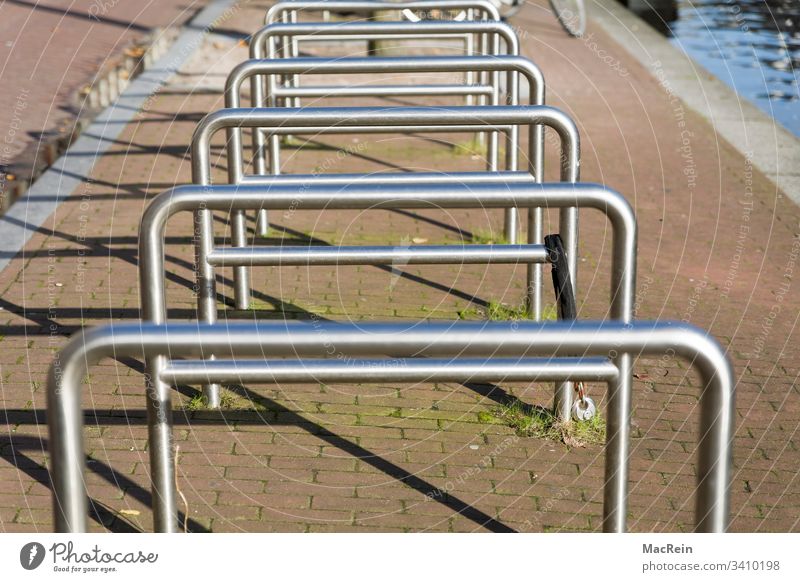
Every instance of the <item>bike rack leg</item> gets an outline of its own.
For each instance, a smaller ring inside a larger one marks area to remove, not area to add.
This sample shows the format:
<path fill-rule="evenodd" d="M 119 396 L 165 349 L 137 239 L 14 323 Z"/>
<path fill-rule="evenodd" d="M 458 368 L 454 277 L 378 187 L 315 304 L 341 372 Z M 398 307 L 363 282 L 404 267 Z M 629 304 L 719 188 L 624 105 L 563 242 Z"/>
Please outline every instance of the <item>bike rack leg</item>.
<path fill-rule="evenodd" d="M 258 128 L 253 128 L 252 135 L 254 168 L 256 175 L 263 175 L 267 174 L 266 158 L 266 141 L 263 132 Z M 254 76 L 250 79 L 252 99 L 252 105 L 255 107 L 262 107 L 264 103 L 265 83 L 271 82 L 272 76 L 268 76 L 268 80 L 258 76 Z M 256 236 L 267 237 L 269 230 L 269 224 L 268 211 L 264 209 L 256 211 L 256 223 L 255 230 Z"/>
<path fill-rule="evenodd" d="M 173 436 L 173 426 L 171 400 L 172 387 L 160 379 L 160 373 L 166 363 L 166 357 L 161 355 L 148 359 L 147 367 L 151 375 L 147 377 L 147 401 L 148 439 L 153 506 L 154 531 L 170 533 L 178 531 L 178 517 L 175 485 L 176 481 Z"/>
<path fill-rule="evenodd" d="M 551 235 L 544 238 L 552 268 L 552 275 L 555 291 L 556 302 L 559 319 L 569 321 L 577 319 L 577 304 L 571 277 L 569 258 L 565 251 L 562 239 L 559 235 Z M 571 382 L 558 382 L 555 389 L 553 412 L 563 422 L 571 422 L 572 394 L 573 386 Z"/>
<path fill-rule="evenodd" d="M 570 277 L 574 293 L 577 300 L 577 250 L 578 242 L 577 238 L 578 214 L 577 208 L 565 208 L 560 211 L 560 223 L 559 230 L 564 243 L 565 252 L 569 267 Z M 557 385 L 554 401 L 554 414 L 565 422 L 570 422 L 574 391 L 574 384 L 570 382 L 564 382 Z M 623 375 L 623 369 L 619 373 Z"/>
<path fill-rule="evenodd" d="M 626 531 L 627 523 L 628 469 L 630 453 L 630 428 L 632 403 L 630 397 L 632 390 L 631 372 L 632 368 L 632 358 L 630 354 L 622 354 L 613 360 L 620 372 L 616 380 L 608 383 L 607 398 L 607 417 L 604 501 L 603 531 L 609 533 L 622 533 Z"/>
<path fill-rule="evenodd" d="M 474 35 L 468 34 L 466 40 L 465 53 L 469 56 L 474 56 L 475 52 L 475 39 Z M 473 71 L 468 71 L 465 75 L 465 83 L 468 85 L 472 85 L 475 80 L 475 75 Z M 472 106 L 474 103 L 474 95 L 467 95 L 464 103 L 468 106 Z M 471 8 L 467 10 L 467 20 L 470 21 L 474 20 L 474 16 L 473 9 Z"/>
<path fill-rule="evenodd" d="M 210 210 L 205 209 L 195 212 L 195 258 L 197 285 L 198 317 L 200 322 L 210 324 L 216 323 L 217 317 L 216 294 L 216 285 L 214 269 L 208 262 L 206 258 L 213 245 L 213 218 Z M 211 384 L 203 386 L 203 393 L 210 408 L 218 408 L 220 404 L 220 392 L 221 388 L 219 384 Z M 214 359 L 213 355 L 209 355 L 207 359 Z"/>

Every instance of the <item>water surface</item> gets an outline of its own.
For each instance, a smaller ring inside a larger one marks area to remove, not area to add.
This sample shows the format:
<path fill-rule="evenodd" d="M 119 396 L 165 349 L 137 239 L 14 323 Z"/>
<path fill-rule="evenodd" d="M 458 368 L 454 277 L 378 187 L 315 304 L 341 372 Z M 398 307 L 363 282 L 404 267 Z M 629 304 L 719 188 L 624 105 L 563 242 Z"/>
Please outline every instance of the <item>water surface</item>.
<path fill-rule="evenodd" d="M 798 67 L 800 63 L 800 0 L 678 0 L 678 20 L 669 24 L 672 41 L 713 74 L 736 90 L 739 95 L 752 102 L 794 134 L 800 138 L 800 88 L 798 84 Z"/>

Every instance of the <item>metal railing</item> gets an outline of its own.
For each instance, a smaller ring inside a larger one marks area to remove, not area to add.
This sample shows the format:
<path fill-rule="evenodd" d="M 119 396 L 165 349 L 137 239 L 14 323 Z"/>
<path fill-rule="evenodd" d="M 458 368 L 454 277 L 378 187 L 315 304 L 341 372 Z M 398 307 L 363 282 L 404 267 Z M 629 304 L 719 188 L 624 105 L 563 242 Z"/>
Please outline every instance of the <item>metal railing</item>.
<path fill-rule="evenodd" d="M 483 72 L 504 72 L 510 75 L 520 74 L 528 83 L 529 104 L 544 105 L 545 88 L 543 76 L 534 63 L 522 57 L 460 57 L 350 58 L 334 60 L 314 58 L 245 61 L 233 69 L 227 79 L 225 89 L 225 108 L 240 108 L 241 85 L 246 81 L 283 74 L 310 74 L 419 73 L 476 71 Z M 253 130 L 253 140 L 255 181 L 260 176 L 267 176 L 267 180 L 280 173 L 279 135 L 270 137 L 270 170 L 264 164 L 264 134 L 259 130 Z M 241 128 L 228 129 L 228 179 L 231 184 L 245 182 Z M 531 138 L 535 143 L 530 167 L 534 180 L 542 181 L 544 161 L 544 129 L 540 126 L 535 129 Z M 249 297 L 248 271 L 242 267 L 234 270 L 236 306 L 240 309 L 247 309 Z M 516 171 L 519 165 L 518 126 L 513 125 L 508 129 L 506 149 L 506 171 Z M 363 96 L 363 89 L 368 89 L 372 95 L 392 95 L 396 88 L 338 86 L 334 95 L 348 97 Z M 528 222 L 529 240 L 542 241 L 542 209 L 531 209 Z M 232 236 L 242 247 L 247 236 L 244 216 L 233 216 L 231 222 Z M 411 94 L 450 94 L 450 86 L 405 86 Z M 268 223 L 266 210 L 258 213 L 257 234 L 267 235 Z M 507 209 L 506 229 L 512 228 L 515 236 L 517 232 L 516 209 Z M 253 100 L 254 107 L 271 101 L 268 93 L 261 101 Z M 510 95 L 510 105 L 519 104 L 518 94 Z M 499 97 L 493 88 L 493 105 L 499 104 Z M 535 314 L 539 316 L 539 301 L 533 303 Z M 330 179 L 328 175 L 318 175 L 314 181 Z M 516 243 L 517 236 L 507 237 L 508 243 Z M 495 162 L 488 170 L 496 172 L 499 168 Z M 408 125 L 404 131 L 412 131 L 420 129 Z M 329 87 L 324 92 L 333 92 Z M 512 86 L 519 88 L 516 81 Z"/>
<path fill-rule="evenodd" d="M 398 11 L 407 10 L 429 12 L 435 10 L 445 11 L 466 10 L 472 10 L 480 18 L 499 21 L 501 17 L 495 5 L 490 0 L 417 0 L 396 2 L 379 0 L 286 0 L 277 2 L 268 9 L 265 16 L 265 23 L 269 24 L 287 19 L 296 19 L 298 13 L 305 12 L 324 12 L 329 11 L 348 12 L 360 14 L 371 14 L 377 11 Z"/>
<path fill-rule="evenodd" d="M 705 332 L 687 324 L 664 322 L 561 322 L 544 324 L 533 322 L 367 323 L 289 322 L 218 324 L 145 324 L 141 322 L 93 328 L 74 335 L 57 356 L 49 372 L 47 391 L 51 473 L 55 529 L 59 532 L 86 532 L 88 507 L 84 476 L 86 458 L 83 443 L 83 416 L 81 406 L 81 383 L 91 367 L 105 357 L 142 356 L 161 362 L 158 375 L 147 378 L 147 404 L 154 524 L 156 532 L 178 531 L 170 383 L 181 379 L 221 382 L 244 375 L 252 382 L 316 382 L 330 380 L 383 382 L 468 381 L 474 377 L 499 382 L 506 377 L 557 381 L 578 376 L 608 383 L 608 402 L 603 531 L 624 532 L 626 527 L 631 404 L 630 375 L 623 378 L 618 359 L 667 353 L 687 360 L 702 376 L 695 526 L 698 532 L 724 532 L 728 526 L 735 411 L 733 371 L 722 347 Z M 211 363 L 205 360 L 173 361 L 177 358 L 202 357 L 209 353 L 225 354 L 228 358 Z M 346 358 L 338 364 L 327 360 L 331 345 Z M 608 360 L 552 360 L 577 354 Z M 409 365 L 386 365 L 386 353 L 401 359 Z M 363 372 L 370 368 L 380 368 L 380 374 Z M 271 358 L 292 358 L 275 363 Z"/>
<path fill-rule="evenodd" d="M 434 11 L 445 12 L 461 11 L 466 21 L 484 20 L 501 21 L 499 10 L 489 1 L 483 0 L 429 0 L 400 2 L 374 1 L 351 1 L 335 0 L 331 2 L 313 0 L 311 1 L 287 1 L 275 3 L 266 13 L 264 21 L 266 25 L 278 22 L 289 23 L 296 23 L 298 14 L 313 12 L 328 13 L 332 11 L 371 15 L 377 12 L 400 14 L 402 19 L 410 11 L 430 16 Z M 282 43 L 276 54 L 287 58 L 295 58 L 299 56 L 298 39 L 294 38 L 288 43 Z M 464 53 L 470 56 L 475 55 L 475 42 L 474 35 L 468 34 L 464 36 L 465 44 Z M 479 54 L 488 54 L 488 35 L 478 35 L 479 47 Z M 467 73 L 465 80 L 467 85 L 471 85 L 473 81 L 472 73 Z M 287 81 L 289 86 L 298 84 L 296 77 Z M 293 102 L 291 106 L 300 107 L 299 98 Z M 471 96 L 467 95 L 467 105 L 472 105 Z"/>
<path fill-rule="evenodd" d="M 220 110 L 206 116 L 197 127 L 191 140 L 192 183 L 206 185 L 211 184 L 210 140 L 215 132 L 224 129 L 229 130 L 230 153 L 232 157 L 228 164 L 228 178 L 231 183 L 258 183 L 262 177 L 244 180 L 241 158 L 240 135 L 236 130 L 246 127 L 267 128 L 271 134 L 325 134 L 369 132 L 410 132 L 409 127 L 425 127 L 426 131 L 437 132 L 471 131 L 475 127 L 489 128 L 528 125 L 531 133 L 528 145 L 528 171 L 531 176 L 541 167 L 543 152 L 537 141 L 544 125 L 555 129 L 561 141 L 561 181 L 576 183 L 579 179 L 579 138 L 577 129 L 569 117 L 558 110 L 543 106 L 487 106 L 483 107 L 423 107 L 321 108 L 287 109 L 277 108 Z M 565 242 L 573 284 L 576 288 L 578 212 L 575 208 L 561 209 L 559 230 Z M 541 272 L 533 269 L 528 276 L 534 314 L 541 313 Z M 237 308 L 245 310 L 249 297 L 249 285 L 246 271 L 241 271 L 236 283 Z M 535 226 L 528 229 L 528 240 L 532 243 L 541 241 L 541 213 L 535 209 L 529 215 L 529 222 Z M 237 212 L 233 221 L 234 245 L 246 246 L 244 215 Z M 198 236 L 207 240 L 212 234 L 210 214 L 202 213 L 196 221 Z M 485 179 L 502 178 L 505 173 L 487 173 Z M 394 179 L 414 181 L 414 173 L 409 174 Z M 314 181 L 326 178 L 317 176 Z"/>
<path fill-rule="evenodd" d="M 544 126 L 552 127 L 558 134 L 561 142 L 560 175 L 562 181 L 575 183 L 579 180 L 579 138 L 577 129 L 571 119 L 559 110 L 544 106 L 487 106 L 483 107 L 409 107 L 315 108 L 293 109 L 274 108 L 228 109 L 208 114 L 198 125 L 192 137 L 191 148 L 193 184 L 211 185 L 210 140 L 221 129 L 266 128 L 273 134 L 318 134 L 372 131 L 406 133 L 408 127 L 424 126 L 429 132 L 469 131 L 477 125 L 493 129 L 513 125 L 527 125 L 532 136 Z M 578 211 L 574 205 L 560 208 L 559 231 L 563 239 L 573 286 L 577 294 Z M 526 286 L 534 314 L 541 314 L 541 269 L 531 266 L 528 270 Z M 213 235 L 211 214 L 206 208 L 196 212 L 195 223 L 196 236 L 204 248 L 210 246 Z M 215 297 L 201 284 L 198 295 L 198 310 L 201 321 L 211 322 L 215 320 Z M 528 169 L 531 174 L 535 171 L 534 161 L 542 150 L 531 136 L 528 143 Z M 244 213 L 234 213 L 234 232 L 245 233 Z M 234 159 L 229 162 L 229 180 L 236 181 L 241 163 Z M 210 281 L 210 266 L 200 263 L 197 269 L 201 281 Z M 541 233 L 529 228 L 528 237 L 530 244 L 541 241 Z M 249 285 L 235 291 L 237 298 L 249 297 Z M 565 386 L 561 391 L 564 400 L 571 400 L 572 386 Z M 236 246 L 246 246 L 246 239 L 233 240 Z M 247 281 L 246 275 L 235 281 L 235 286 Z M 232 147 L 233 155 L 240 153 L 240 147 Z M 230 139 L 236 139 L 235 133 L 231 132 Z"/>
<path fill-rule="evenodd" d="M 261 29 L 250 38 L 250 58 L 276 60 L 279 54 L 277 43 L 280 38 L 288 38 L 293 41 L 298 38 L 355 38 L 359 39 L 409 37 L 409 30 L 415 30 L 414 36 L 425 38 L 456 34 L 473 34 L 492 39 L 490 50 L 481 52 L 496 57 L 506 55 L 519 56 L 519 44 L 514 30 L 507 23 L 496 21 L 471 21 L 463 22 L 441 21 L 423 21 L 415 23 L 399 22 L 377 22 L 332 24 L 314 23 L 271 24 Z M 279 94 L 297 97 L 299 93 L 299 73 L 292 73 L 290 83 L 281 89 L 274 76 L 268 77 L 268 87 L 264 88 L 258 76 L 251 76 L 251 100 L 257 105 L 277 106 Z M 499 169 L 499 131 L 491 131 L 487 146 L 487 166 L 490 171 Z M 266 173 L 267 166 L 262 134 L 257 129 L 254 134 L 256 154 L 255 161 L 256 173 Z M 516 242 L 518 226 L 515 209 L 506 209 L 505 238 L 510 242 Z M 280 140 L 273 138 L 270 142 L 270 159 L 273 172 L 279 167 L 280 153 Z M 492 99 L 494 105 L 499 99 L 500 78 L 498 71 L 491 71 L 491 81 L 481 85 L 493 87 Z M 508 81 L 508 97 L 518 97 L 517 75 L 510 74 Z M 293 106 L 299 107 L 299 100 L 290 100 Z M 465 85 L 469 86 L 473 84 L 468 76 Z M 394 86 L 397 91 L 404 91 L 403 86 Z M 383 90 L 388 92 L 393 88 L 384 86 Z M 506 49 L 501 49 L 501 40 L 505 43 Z M 271 101 L 265 98 L 265 93 L 271 95 Z M 467 75 L 473 71 L 465 69 Z M 481 71 L 487 75 L 490 71 Z"/>
<path fill-rule="evenodd" d="M 589 184 L 562 184 L 455 182 L 417 182 L 409 185 L 402 182 L 335 185 L 312 182 L 300 186 L 277 182 L 255 185 L 179 186 L 159 195 L 147 208 L 142 219 L 139 236 L 140 284 L 143 320 L 157 323 L 166 322 L 164 246 L 163 238 L 169 217 L 179 211 L 192 211 L 197 215 L 215 210 L 291 209 L 295 210 L 455 208 L 497 208 L 511 201 L 523 209 L 546 205 L 552 208 L 572 206 L 597 209 L 606 214 L 612 226 L 612 255 L 610 317 L 625 322 L 632 321 L 634 314 L 636 251 L 636 223 L 633 211 L 623 196 L 605 187 Z M 215 266 L 354 265 L 498 263 L 528 263 L 528 278 L 534 267 L 547 261 L 547 253 L 543 245 L 534 241 L 524 245 L 467 245 L 395 247 L 255 247 L 239 246 L 215 250 L 211 235 L 195 237 L 197 269 L 201 321 L 212 323 L 217 321 L 216 280 Z M 562 418 L 569 419 L 572 402 L 572 385 L 567 383 L 557 386 L 554 398 L 554 412 Z M 219 406 L 219 385 L 205 385 L 204 392 L 209 406 Z M 629 373 L 631 363 L 623 358 L 621 374 Z M 157 377 L 159 370 L 153 369 L 150 374 Z"/>

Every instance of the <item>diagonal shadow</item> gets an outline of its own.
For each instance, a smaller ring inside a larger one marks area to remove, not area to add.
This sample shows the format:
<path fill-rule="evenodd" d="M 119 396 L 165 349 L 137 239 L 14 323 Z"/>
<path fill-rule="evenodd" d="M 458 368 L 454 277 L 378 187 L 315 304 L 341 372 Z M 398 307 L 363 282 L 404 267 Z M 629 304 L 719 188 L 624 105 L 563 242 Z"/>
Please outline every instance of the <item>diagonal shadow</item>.
<path fill-rule="evenodd" d="M 460 514 L 464 517 L 493 532 L 513 532 L 514 530 L 480 510 L 468 504 L 450 493 L 442 494 L 442 490 L 398 465 L 371 452 L 363 447 L 329 431 L 322 426 L 275 402 L 243 386 L 228 386 L 228 389 L 289 419 L 288 423 L 315 430 L 313 434 L 335 447 L 384 473 Z"/>
<path fill-rule="evenodd" d="M 476 296 L 447 285 L 442 284 L 424 277 L 406 272 L 391 266 L 381 265 L 375 265 L 374 268 L 413 282 L 421 284 L 483 307 L 488 307 L 488 302 Z M 290 235 L 295 238 L 308 242 L 309 245 L 314 244 L 325 246 L 331 246 L 329 242 L 290 228 L 283 225 L 273 224 L 269 226 Z"/>
<path fill-rule="evenodd" d="M 101 16 L 94 15 L 89 13 L 78 12 L 74 10 L 44 5 L 40 2 L 32 2 L 21 0 L 5 0 L 6 3 L 13 4 L 30 9 L 31 11 L 52 13 L 64 17 L 101 24 L 118 27 L 143 33 L 147 33 L 152 32 L 152 28 L 129 21 Z"/>
<path fill-rule="evenodd" d="M 5 460 L 43 486 L 52 489 L 48 471 L 43 465 L 20 451 L 24 450 L 35 451 L 44 451 L 47 446 L 47 439 L 28 436 L 0 436 L 0 459 Z M 151 492 L 143 488 L 105 463 L 93 459 L 92 463 L 86 464 L 91 471 L 139 502 L 152 507 Z M 134 533 L 143 531 L 129 522 L 103 504 L 89 497 L 90 517 L 111 532 L 120 533 Z M 209 530 L 190 517 L 187 522 L 189 532 L 202 532 L 209 533 Z M 180 523 L 184 523 L 185 514 L 179 512 Z"/>
<path fill-rule="evenodd" d="M 274 425 L 290 425 L 299 427 L 329 444 L 369 465 L 492 532 L 513 532 L 513 529 L 450 493 L 444 493 L 441 489 L 394 463 L 304 417 L 290 409 L 245 387 L 229 385 L 228 389 L 263 406 L 285 420 L 270 423 Z M 108 482 L 130 493 L 132 497 L 152 507 L 152 495 L 123 475 L 117 473 L 106 465 L 102 465 L 107 473 L 94 470 Z M 105 416 L 102 411 L 84 411 L 87 421 L 106 425 L 123 424 L 127 426 L 136 422 L 146 425 L 146 411 L 128 411 L 124 415 Z M 204 411 L 200 418 L 190 418 L 185 414 L 173 414 L 175 426 L 218 426 L 223 423 L 229 423 L 230 419 L 226 420 L 224 411 Z M 27 457 L 19 458 L 14 457 L 10 462 L 42 484 L 51 487 L 44 467 Z M 38 424 L 44 421 L 44 410 L 9 410 L 8 419 L 17 424 Z M 235 411 L 235 422 L 242 424 L 265 425 L 263 412 Z M 41 450 L 44 442 L 32 437 L 23 437 L 31 440 L 29 448 Z M 202 525 L 192 522 L 192 531 L 205 531 Z M 104 515 L 101 508 L 95 520 Z"/>

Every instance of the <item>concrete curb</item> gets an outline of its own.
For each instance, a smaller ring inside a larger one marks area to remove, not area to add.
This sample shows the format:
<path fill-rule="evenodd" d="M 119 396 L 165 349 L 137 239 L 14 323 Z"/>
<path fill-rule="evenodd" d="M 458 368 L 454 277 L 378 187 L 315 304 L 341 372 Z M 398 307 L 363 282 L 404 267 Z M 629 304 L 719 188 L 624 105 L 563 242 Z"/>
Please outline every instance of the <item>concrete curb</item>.
<path fill-rule="evenodd" d="M 114 143 L 116 139 L 144 106 L 159 92 L 166 82 L 192 55 L 201 46 L 204 36 L 213 30 L 215 23 L 231 10 L 237 0 L 214 0 L 183 27 L 178 37 L 167 52 L 152 64 L 152 68 L 135 78 L 119 96 L 117 100 L 99 114 L 62 156 L 0 217 L 0 272 L 21 251 L 34 232 L 47 227 L 45 223 L 52 216 L 50 227 L 55 227 L 56 219 L 55 212 L 61 203 L 80 185 L 85 182 L 96 162 Z"/>
<path fill-rule="evenodd" d="M 709 121 L 716 133 L 736 149 L 795 203 L 800 205 L 800 140 L 703 68 L 649 25 L 614 0 L 592 0 L 587 6 L 590 18 L 656 77 L 665 89 L 679 98 L 690 108 Z"/>

